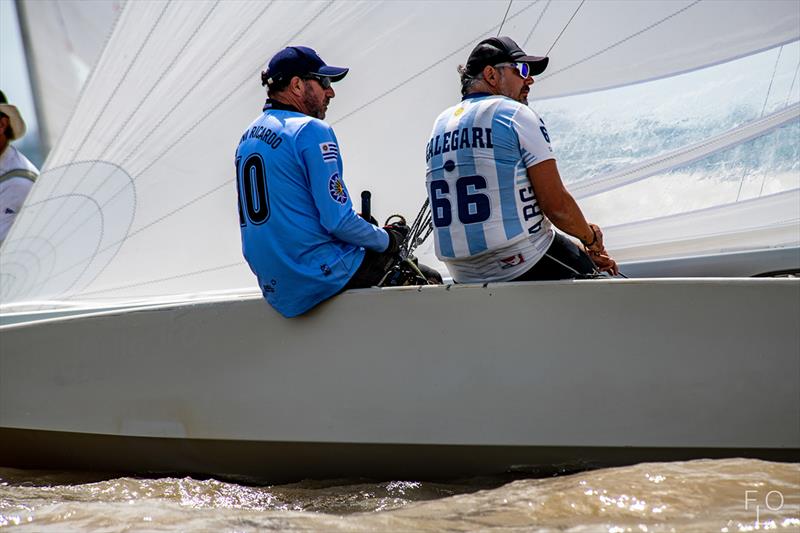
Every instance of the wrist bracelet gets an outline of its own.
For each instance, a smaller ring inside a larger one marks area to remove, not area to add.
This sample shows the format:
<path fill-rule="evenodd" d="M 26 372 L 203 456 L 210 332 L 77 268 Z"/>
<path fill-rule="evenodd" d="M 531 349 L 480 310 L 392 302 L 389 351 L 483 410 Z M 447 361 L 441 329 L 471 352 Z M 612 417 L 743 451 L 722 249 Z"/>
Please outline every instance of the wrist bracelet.
<path fill-rule="evenodd" d="M 589 248 L 594 245 L 597 241 L 597 234 L 594 228 L 595 227 L 589 226 L 592 232 L 593 237 L 591 242 L 587 243 L 583 243 L 585 247 Z"/>

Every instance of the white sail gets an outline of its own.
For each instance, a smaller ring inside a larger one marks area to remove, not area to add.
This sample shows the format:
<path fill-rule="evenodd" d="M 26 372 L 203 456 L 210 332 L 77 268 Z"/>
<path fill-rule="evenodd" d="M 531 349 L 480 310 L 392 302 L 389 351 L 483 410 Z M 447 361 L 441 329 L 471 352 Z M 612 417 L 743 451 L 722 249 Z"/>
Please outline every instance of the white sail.
<path fill-rule="evenodd" d="M 545 53 L 554 42 L 548 74 L 536 83 L 535 94 L 551 96 L 627 84 L 689 71 L 799 39 L 800 21 L 796 2 L 714 1 L 616 2 L 514 2 L 506 15 L 507 2 L 306 2 L 224 1 L 130 2 L 125 7 L 71 120 L 0 253 L 1 303 L 11 304 L 33 300 L 120 300 L 255 287 L 254 279 L 241 257 L 232 153 L 243 129 L 260 111 L 265 95 L 258 76 L 266 60 L 284 45 L 303 44 L 316 48 L 328 63 L 352 67 L 349 76 L 339 84 L 327 118 L 337 132 L 344 159 L 345 178 L 352 195 L 365 188 L 374 190 L 374 210 L 380 219 L 398 211 L 412 218 L 425 196 L 423 151 L 434 116 L 460 97 L 456 68 L 480 39 L 501 32 L 515 37 L 530 53 Z"/>
<path fill-rule="evenodd" d="M 17 6 L 36 103 L 40 134 L 45 154 L 54 146 L 64 130 L 75 106 L 83 86 L 109 38 L 114 23 L 126 0 L 18 0 Z"/>
<path fill-rule="evenodd" d="M 796 40 L 800 31 L 800 11 L 796 0 L 770 0 L 759 2 L 736 0 L 678 0 L 633 2 L 629 0 L 608 0 L 598 1 L 561 0 L 544 3 L 547 8 L 523 50 L 550 50 L 551 65 L 538 81 L 537 98 L 589 92 L 655 79 L 712 65 Z"/>

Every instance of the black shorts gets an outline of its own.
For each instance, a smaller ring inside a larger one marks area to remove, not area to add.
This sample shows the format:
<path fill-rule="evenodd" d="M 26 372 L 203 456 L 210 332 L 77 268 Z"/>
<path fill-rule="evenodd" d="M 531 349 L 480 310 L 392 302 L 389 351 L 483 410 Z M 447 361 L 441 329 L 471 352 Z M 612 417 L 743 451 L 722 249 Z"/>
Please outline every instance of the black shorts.
<path fill-rule="evenodd" d="M 527 271 L 511 281 L 555 280 L 565 279 L 577 279 L 593 277 L 596 272 L 595 265 L 587 254 L 571 240 L 556 232 L 555 238 L 543 257 L 532 267 Z"/>

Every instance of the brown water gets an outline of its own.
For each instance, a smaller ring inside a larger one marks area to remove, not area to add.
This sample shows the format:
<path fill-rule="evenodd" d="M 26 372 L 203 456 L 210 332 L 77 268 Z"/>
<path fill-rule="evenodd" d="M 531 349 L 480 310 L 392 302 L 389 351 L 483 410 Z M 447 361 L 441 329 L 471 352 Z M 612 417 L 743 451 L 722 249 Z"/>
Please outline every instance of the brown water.
<path fill-rule="evenodd" d="M 642 464 L 542 479 L 478 479 L 447 483 L 396 481 L 375 483 L 361 480 L 311 481 L 279 486 L 248 486 L 214 480 L 183 478 L 142 479 L 126 477 L 101 479 L 75 472 L 40 472 L 0 469 L 0 529 L 52 532 L 87 531 L 196 531 L 245 532 L 270 530 L 291 531 L 466 531 L 673 532 L 737 532 L 771 530 L 800 532 L 800 465 L 739 459 Z"/>

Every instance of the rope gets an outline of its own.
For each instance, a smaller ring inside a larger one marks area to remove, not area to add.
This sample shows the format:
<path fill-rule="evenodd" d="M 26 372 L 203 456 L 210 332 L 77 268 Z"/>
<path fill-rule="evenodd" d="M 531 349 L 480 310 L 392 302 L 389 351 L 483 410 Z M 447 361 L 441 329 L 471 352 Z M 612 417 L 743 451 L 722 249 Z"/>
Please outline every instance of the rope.
<path fill-rule="evenodd" d="M 432 223 L 432 216 L 430 208 L 429 199 L 426 198 L 411 227 L 408 235 L 402 246 L 408 256 L 420 245 L 427 239 L 432 232 L 433 228 Z"/>
<path fill-rule="evenodd" d="M 767 104 L 771 91 L 776 74 L 783 48 L 783 44 L 779 50 L 776 60 L 772 76 L 770 81 L 761 113 L 759 118 L 763 117 Z"/>
<path fill-rule="evenodd" d="M 552 50 L 569 25 L 575 17 L 582 6 L 586 0 L 582 0 L 577 8 L 557 37 L 545 55 L 545 56 L 549 56 Z"/>
<path fill-rule="evenodd" d="M 492 31 L 498 26 L 493 26 L 470 40 L 450 53 L 424 68 L 420 70 L 368 101 L 343 115 L 335 121 L 331 122 L 331 126 L 341 123 L 353 115 L 359 112 L 396 91 L 402 87 L 416 80 L 422 75 L 451 58 L 463 50 L 473 45 L 476 41 Z M 541 0 L 536 1 L 511 15 L 508 19 L 514 19 L 535 5 Z"/>
<path fill-rule="evenodd" d="M 793 89 L 798 76 L 798 72 L 800 72 L 800 61 L 798 61 L 798 65 L 797 65 L 793 79 L 789 90 L 787 94 L 786 103 L 785 101 L 785 106 L 788 106 Z"/>
<path fill-rule="evenodd" d="M 774 81 L 777 71 L 780 59 L 784 46 L 782 45 L 779 49 L 774 67 L 772 76 L 770 80 L 761 113 L 759 118 L 763 118 Z M 740 197 L 746 172 L 744 170 L 738 189 L 736 201 L 738 202 Z M 761 197 L 766 179 L 766 169 L 765 171 L 762 180 L 758 196 Z"/>
<path fill-rule="evenodd" d="M 553 72 L 538 79 L 542 80 L 554 76 L 603 54 L 608 51 L 646 32 L 689 9 L 699 3 L 702 0 L 697 0 L 686 6 L 642 29 L 616 42 L 601 50 L 587 56 L 582 59 Z"/>
<path fill-rule="evenodd" d="M 548 0 L 544 8 L 540 14 L 536 22 L 530 31 L 523 44 L 523 49 L 526 48 L 530 39 L 542 20 L 544 15 L 551 4 L 552 0 Z"/>
<path fill-rule="evenodd" d="M 497 34 L 496 36 L 500 37 L 499 36 L 505 23 L 510 9 L 513 2 L 513 0 L 509 0 L 509 2 L 505 13 L 502 21 L 498 29 Z"/>

